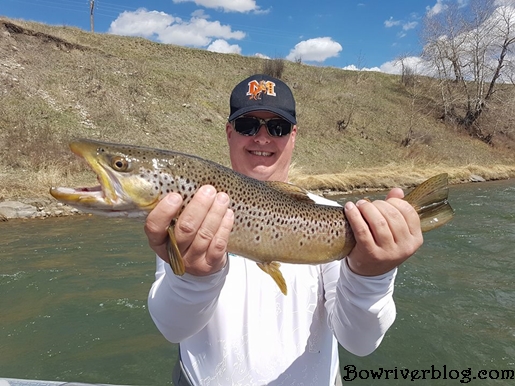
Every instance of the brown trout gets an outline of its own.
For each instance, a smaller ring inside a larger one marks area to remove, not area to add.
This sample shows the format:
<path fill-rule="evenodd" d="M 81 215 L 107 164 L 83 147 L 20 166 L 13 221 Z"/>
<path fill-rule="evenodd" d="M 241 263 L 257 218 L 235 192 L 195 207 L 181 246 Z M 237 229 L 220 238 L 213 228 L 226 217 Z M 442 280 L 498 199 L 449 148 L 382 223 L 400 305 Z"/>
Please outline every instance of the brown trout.
<path fill-rule="evenodd" d="M 258 266 L 273 278 L 283 293 L 287 293 L 286 285 L 279 268 L 279 262 L 299 264 L 319 264 L 344 259 L 355 245 L 353 232 L 344 215 L 343 208 L 315 204 L 308 196 L 306 191 L 289 183 L 260 181 L 241 174 L 219 164 L 194 156 L 171 151 L 88 140 L 78 140 L 70 144 L 71 151 L 84 158 L 97 175 L 100 185 L 96 187 L 76 189 L 52 186 L 50 193 L 58 200 L 86 212 L 110 216 L 143 216 L 153 209 L 161 198 L 171 191 L 181 194 L 184 200 L 183 208 L 189 203 L 200 186 L 209 184 L 230 196 L 230 207 L 236 214 L 229 240 L 227 250 L 257 262 Z M 419 214 L 423 232 L 445 225 L 455 214 L 447 201 L 448 193 L 448 174 L 440 174 L 424 182 L 403 198 L 414 206 Z M 184 274 L 184 265 L 175 241 L 173 226 L 168 231 L 170 236 L 169 261 L 175 274 L 180 275 Z"/>

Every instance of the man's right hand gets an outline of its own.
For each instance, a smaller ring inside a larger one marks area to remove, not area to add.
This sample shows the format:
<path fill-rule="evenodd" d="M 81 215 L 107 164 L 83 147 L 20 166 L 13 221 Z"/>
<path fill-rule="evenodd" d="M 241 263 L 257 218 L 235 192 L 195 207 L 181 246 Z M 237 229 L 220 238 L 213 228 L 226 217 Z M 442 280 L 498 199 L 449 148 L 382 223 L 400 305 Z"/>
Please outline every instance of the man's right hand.
<path fill-rule="evenodd" d="M 234 221 L 234 212 L 229 208 L 230 198 L 226 193 L 216 191 L 213 186 L 205 185 L 200 188 L 176 221 L 175 228 L 175 234 L 178 248 L 184 260 L 186 271 L 192 275 L 203 276 L 214 273 L 222 269 L 227 262 L 226 251 L 229 237 Z M 178 214 L 183 204 L 182 195 L 175 193 L 169 193 L 156 206 L 147 217 L 145 225 L 145 230 L 150 246 L 162 260 L 168 262 L 167 244 L 169 239 L 167 229 L 171 222 Z"/>

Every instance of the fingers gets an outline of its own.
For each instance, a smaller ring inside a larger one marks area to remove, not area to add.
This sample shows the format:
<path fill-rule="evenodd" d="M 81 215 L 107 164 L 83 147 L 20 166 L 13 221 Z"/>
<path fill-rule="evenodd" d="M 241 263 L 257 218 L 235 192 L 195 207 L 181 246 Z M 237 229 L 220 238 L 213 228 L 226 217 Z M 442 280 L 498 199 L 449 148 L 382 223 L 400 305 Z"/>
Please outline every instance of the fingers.
<path fill-rule="evenodd" d="M 206 263 L 214 271 L 220 270 L 225 264 L 225 259 L 220 258 L 225 256 L 227 248 L 229 236 L 233 226 L 234 220 L 234 212 L 229 208 L 225 213 L 219 228 L 208 248 L 205 255 Z"/>
<path fill-rule="evenodd" d="M 414 207 L 408 202 L 398 198 L 391 199 L 387 199 L 386 203 L 390 205 L 390 208 L 401 215 L 394 218 L 397 222 L 397 228 L 402 228 L 403 230 L 405 225 L 409 231 L 409 234 L 415 236 L 422 235 L 420 224 L 420 218 Z"/>
<path fill-rule="evenodd" d="M 391 198 L 398 198 L 402 199 L 404 197 L 404 193 L 402 189 L 398 188 L 393 188 L 388 194 L 386 198 L 386 200 L 390 199 Z"/>
<path fill-rule="evenodd" d="M 167 229 L 173 218 L 175 218 L 181 207 L 183 202 L 181 196 L 175 193 L 170 193 L 162 199 L 148 215 L 145 224 L 144 229 L 148 239 L 149 245 L 160 258 L 167 262 L 167 250 L 166 246 L 168 241 L 168 236 Z"/>
<path fill-rule="evenodd" d="M 192 200 L 186 207 L 176 223 L 175 234 L 178 246 L 185 260 L 186 272 L 198 275 L 205 275 L 220 269 L 225 265 L 225 254 L 229 236 L 234 220 L 234 213 L 229 209 L 230 199 L 226 193 L 216 191 L 212 186 L 207 185 L 200 188 Z"/>
<path fill-rule="evenodd" d="M 183 251 L 190 249 L 194 252 L 199 251 L 205 251 L 208 247 L 227 209 L 224 205 L 224 201 L 228 201 L 227 195 L 222 193 L 218 196 L 214 187 L 207 185 L 200 188 L 190 203 L 185 209 L 177 222 L 175 231 L 179 247 Z M 192 245 L 194 240 L 196 245 Z"/>
<path fill-rule="evenodd" d="M 350 211 L 347 217 L 352 226 L 356 236 L 360 236 L 364 239 L 374 239 L 376 243 L 398 241 L 408 234 L 418 234 L 420 231 L 420 223 L 418 215 L 412 206 L 404 200 L 396 198 L 392 198 L 385 201 L 380 200 L 372 202 L 362 200 L 358 201 L 355 206 L 359 211 Z M 352 208 L 352 203 L 347 203 L 346 207 Z"/>
<path fill-rule="evenodd" d="M 358 208 L 358 204 L 361 208 L 365 201 L 361 200 L 355 204 L 351 202 L 347 202 L 345 205 L 345 214 L 348 221 L 353 231 L 355 238 L 359 246 L 359 242 L 364 243 L 369 243 L 373 242 L 373 237 L 368 224 Z"/>
<path fill-rule="evenodd" d="M 393 190 L 386 201 L 379 200 L 372 202 L 361 200 L 355 204 L 347 203 L 345 207 L 346 216 L 353 230 L 356 241 L 356 245 L 349 255 L 348 263 L 350 268 L 355 272 L 364 275 L 375 275 L 387 272 L 400 264 L 417 250 L 422 243 L 422 236 L 420 228 L 420 221 L 418 215 L 409 203 L 398 197 L 403 195 L 401 190 Z"/>
<path fill-rule="evenodd" d="M 228 206 L 229 198 L 225 193 L 217 193 L 213 186 L 203 186 L 199 190 L 191 202 L 185 209 L 181 216 L 176 223 L 176 235 L 179 247 L 183 251 L 187 251 L 195 255 L 206 251 L 219 228 Z"/>
<path fill-rule="evenodd" d="M 207 185 L 201 187 L 195 194 L 191 201 L 184 209 L 175 224 L 174 233 L 178 249 L 184 261 L 187 272 L 199 275 L 206 275 L 221 269 L 226 263 L 225 255 L 229 237 L 234 221 L 234 212 L 229 209 L 230 199 L 226 193 L 216 191 L 213 186 Z M 179 194 L 171 193 L 161 200 L 148 216 L 145 225 L 145 230 L 150 246 L 164 261 L 168 262 L 168 254 L 167 250 L 168 236 L 167 229 L 173 219 L 177 218 L 183 204 L 183 199 Z"/>
<path fill-rule="evenodd" d="M 409 204 L 403 205 L 405 202 L 399 199 L 391 199 L 387 201 L 376 201 L 372 203 L 364 202 L 358 202 L 357 205 L 364 219 L 369 227 L 370 233 L 376 244 L 380 246 L 395 242 L 400 242 L 412 233 L 409 225 L 411 222 L 414 230 L 416 227 L 410 216 L 412 209 Z"/>

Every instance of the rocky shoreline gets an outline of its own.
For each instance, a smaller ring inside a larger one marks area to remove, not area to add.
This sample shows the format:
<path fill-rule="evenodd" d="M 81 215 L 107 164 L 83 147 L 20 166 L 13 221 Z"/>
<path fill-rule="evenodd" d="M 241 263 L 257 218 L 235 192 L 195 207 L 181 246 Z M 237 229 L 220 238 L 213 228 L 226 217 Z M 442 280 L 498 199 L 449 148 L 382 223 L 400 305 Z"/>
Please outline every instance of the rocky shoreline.
<path fill-rule="evenodd" d="M 84 214 L 79 210 L 49 198 L 30 198 L 26 199 L 14 200 L 0 202 L 0 221 L 7 221 L 11 219 L 33 219 L 38 218 L 42 219 L 52 217 L 57 217 L 82 214 Z"/>

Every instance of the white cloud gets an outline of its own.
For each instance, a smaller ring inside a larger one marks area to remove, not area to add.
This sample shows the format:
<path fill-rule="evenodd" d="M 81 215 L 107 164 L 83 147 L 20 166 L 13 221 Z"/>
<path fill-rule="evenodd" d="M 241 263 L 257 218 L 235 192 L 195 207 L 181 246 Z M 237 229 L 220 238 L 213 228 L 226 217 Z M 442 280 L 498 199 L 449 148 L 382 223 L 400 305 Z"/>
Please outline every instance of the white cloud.
<path fill-rule="evenodd" d="M 444 0 L 437 0 L 436 4 L 432 7 L 426 7 L 427 15 L 429 17 L 435 16 L 443 11 L 449 7 L 445 4 L 444 5 Z"/>
<path fill-rule="evenodd" d="M 398 75 L 402 74 L 402 70 L 403 66 L 406 68 L 410 68 L 414 74 L 430 76 L 434 75 L 434 71 L 432 66 L 427 62 L 420 57 L 416 56 L 411 56 L 409 57 L 405 57 L 401 59 L 392 60 L 384 63 L 379 67 L 381 72 Z"/>
<path fill-rule="evenodd" d="M 218 39 L 214 41 L 207 47 L 208 52 L 209 51 L 221 53 L 228 53 L 241 54 L 241 49 L 242 48 L 237 45 L 230 45 L 226 40 L 220 39 Z"/>
<path fill-rule="evenodd" d="M 408 22 L 403 24 L 402 27 L 403 30 L 406 31 L 412 29 L 414 29 L 418 24 L 418 22 L 414 21 L 410 22 Z"/>
<path fill-rule="evenodd" d="M 225 25 L 221 25 L 219 21 L 214 21 L 212 22 L 205 19 L 193 18 L 187 22 L 178 23 L 167 26 L 159 35 L 160 40 L 164 43 L 170 43 L 188 46 L 192 46 L 203 47 L 209 44 L 213 38 L 234 39 L 239 40 L 245 37 L 245 33 L 238 31 L 232 31 L 230 26 Z"/>
<path fill-rule="evenodd" d="M 415 21 L 406 22 L 399 20 L 394 20 L 393 17 L 388 18 L 390 19 L 384 21 L 384 24 L 385 28 L 389 28 L 401 26 L 403 31 L 407 31 L 416 28 L 419 22 Z M 402 32 L 401 33 L 397 36 L 401 38 L 407 35 L 403 32 Z"/>
<path fill-rule="evenodd" d="M 149 38 L 163 30 L 169 25 L 180 20 L 163 12 L 153 11 L 148 11 L 145 9 L 141 8 L 133 12 L 126 11 L 120 14 L 111 24 L 108 32 L 119 35 L 134 36 L 140 36 Z"/>
<path fill-rule="evenodd" d="M 224 12 L 242 12 L 259 11 L 259 8 L 256 4 L 256 0 L 173 0 L 174 3 L 189 2 L 194 2 L 196 5 L 206 7 L 206 8 L 223 9 Z"/>
<path fill-rule="evenodd" d="M 215 39 L 233 39 L 240 40 L 245 37 L 245 33 L 241 31 L 233 31 L 229 25 L 221 25 L 219 21 L 210 21 L 204 17 L 193 17 L 187 21 L 174 17 L 163 12 L 151 11 L 142 8 L 132 12 L 126 11 L 119 15 L 117 19 L 112 22 L 108 32 L 114 34 L 130 36 L 154 37 L 158 41 L 165 43 L 197 47 L 206 47 Z"/>
<path fill-rule="evenodd" d="M 296 44 L 295 46 L 286 57 L 287 60 L 293 61 L 299 59 L 303 61 L 309 61 L 322 62 L 331 57 L 337 56 L 342 49 L 342 47 L 339 43 L 334 41 L 329 37 L 321 37 L 319 38 L 309 39 Z"/>
<path fill-rule="evenodd" d="M 209 19 L 211 17 L 208 14 L 207 15 L 203 9 L 198 9 L 191 13 L 191 16 L 197 18 Z"/>
<path fill-rule="evenodd" d="M 384 24 L 386 28 L 389 28 L 400 25 L 402 21 L 394 20 L 393 17 L 390 17 L 388 20 L 384 21 Z"/>
<path fill-rule="evenodd" d="M 370 71 L 381 72 L 381 70 L 379 67 L 365 68 L 367 67 L 358 68 L 357 66 L 353 65 L 349 65 L 344 67 L 341 69 L 352 71 Z"/>
<path fill-rule="evenodd" d="M 427 75 L 431 76 L 433 71 L 431 66 L 425 61 L 421 58 L 416 56 L 412 56 L 410 57 L 406 57 L 401 60 L 399 59 L 394 60 L 383 63 L 381 66 L 369 68 L 365 67 L 359 68 L 354 65 L 350 65 L 343 67 L 344 70 L 359 71 L 371 71 L 387 73 L 396 75 L 400 75 L 402 72 L 402 66 L 408 67 L 412 70 L 414 74 L 423 75 Z"/>
<path fill-rule="evenodd" d="M 260 53 L 255 53 L 254 56 L 259 58 L 266 59 L 272 59 L 268 56 Z"/>

